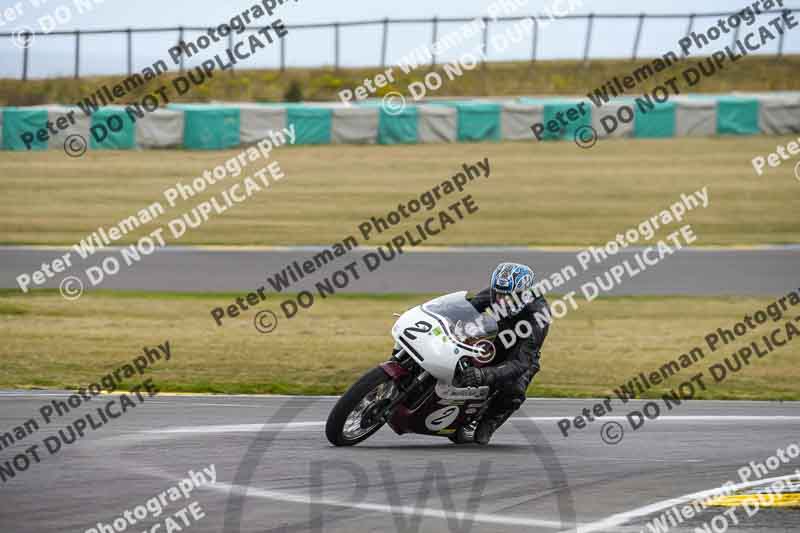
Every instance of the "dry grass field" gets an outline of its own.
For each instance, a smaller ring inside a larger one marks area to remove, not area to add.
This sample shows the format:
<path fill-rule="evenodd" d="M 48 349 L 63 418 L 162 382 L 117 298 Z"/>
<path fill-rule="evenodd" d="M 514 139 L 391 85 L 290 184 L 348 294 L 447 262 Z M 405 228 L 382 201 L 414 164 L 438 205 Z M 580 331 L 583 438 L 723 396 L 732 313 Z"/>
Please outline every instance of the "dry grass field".
<path fill-rule="evenodd" d="M 401 312 L 429 298 L 423 295 L 350 295 L 329 297 L 289 320 L 281 319 L 272 334 L 259 334 L 253 326 L 253 310 L 217 328 L 208 310 L 232 302 L 232 295 L 209 296 L 157 293 L 96 292 L 84 295 L 79 302 L 66 302 L 56 292 L 42 291 L 27 295 L 8 290 L 0 294 L 0 388 L 85 386 L 141 354 L 143 347 L 170 341 L 172 360 L 158 362 L 148 373 L 162 390 L 246 393 L 340 393 L 362 373 L 387 357 L 392 345 L 390 333 L 394 312 Z M 579 308 L 553 324 L 542 357 L 543 369 L 528 394 L 540 396 L 603 396 L 641 372 L 651 372 L 698 345 L 704 349 L 705 358 L 647 393 L 656 397 L 782 324 L 770 322 L 721 350 L 711 353 L 702 338 L 719 327 L 732 328 L 734 323 L 769 303 L 767 298 L 619 297 L 601 298 L 589 303 L 579 300 Z M 800 354 L 800 339 L 796 339 L 762 359 L 754 358 L 748 366 L 719 385 L 710 384 L 704 398 L 799 399 L 797 359 Z M 255 310 L 278 309 L 278 297 L 272 295 Z"/>
<path fill-rule="evenodd" d="M 710 192 L 710 208 L 693 212 L 687 217 L 699 238 L 697 245 L 796 243 L 800 238 L 800 182 L 793 176 L 794 160 L 756 176 L 749 161 L 756 155 L 766 155 L 791 138 L 755 137 L 654 140 L 601 141 L 590 150 L 581 149 L 571 142 L 539 143 L 518 142 L 399 146 L 291 146 L 272 151 L 287 177 L 183 236 L 176 244 L 255 245 L 327 245 L 357 233 L 357 224 L 372 216 L 384 216 L 399 203 L 414 198 L 458 172 L 463 163 L 489 159 L 492 177 L 471 182 L 462 194 L 471 194 L 481 210 L 425 244 L 436 245 L 581 245 L 602 243 L 664 208 L 680 196 L 708 185 Z M 158 200 L 168 209 L 164 215 L 118 242 L 129 243 L 187 211 L 244 177 L 228 178 L 196 196 L 169 209 L 162 192 L 180 181 L 187 182 L 239 153 L 170 151 L 88 152 L 83 158 L 71 159 L 59 150 L 40 153 L 0 152 L 0 242 L 4 244 L 73 244 L 101 226 L 107 228 Z M 391 231 L 393 235 L 426 219 L 424 211 Z M 443 208 L 461 195 L 454 193 L 439 205 Z M 261 160 L 250 165 L 247 175 L 256 171 Z"/>

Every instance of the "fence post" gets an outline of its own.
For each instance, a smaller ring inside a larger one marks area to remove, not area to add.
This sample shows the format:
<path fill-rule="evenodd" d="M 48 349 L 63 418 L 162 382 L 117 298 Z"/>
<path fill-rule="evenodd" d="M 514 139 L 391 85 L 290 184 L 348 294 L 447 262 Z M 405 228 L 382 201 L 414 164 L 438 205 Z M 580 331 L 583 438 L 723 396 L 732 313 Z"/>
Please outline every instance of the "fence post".
<path fill-rule="evenodd" d="M 133 68 L 132 65 L 132 33 L 131 28 L 126 29 L 127 45 L 127 68 L 129 77 L 132 73 Z"/>
<path fill-rule="evenodd" d="M 638 20 L 637 31 L 636 29 L 635 39 L 632 57 L 634 61 L 637 59 L 638 51 L 640 43 L 641 35 L 645 14 L 641 13 Z"/>
<path fill-rule="evenodd" d="M 538 31 L 538 19 L 535 15 L 532 19 L 533 21 L 532 44 L 532 50 L 531 63 L 535 62 L 536 58 L 537 51 Z"/>
<path fill-rule="evenodd" d="M 779 43 L 778 56 L 777 54 L 778 59 L 781 59 L 783 55 L 784 43 L 785 32 L 781 31 L 783 32 L 779 32 Z"/>
<path fill-rule="evenodd" d="M 229 50 L 233 50 L 233 30 L 231 30 L 228 34 L 228 44 Z M 231 75 L 235 75 L 235 69 L 233 63 L 231 65 Z"/>
<path fill-rule="evenodd" d="M 335 44 L 334 48 L 335 50 L 335 70 L 337 71 L 339 70 L 340 46 L 340 27 L 337 21 L 334 25 L 334 34 L 335 40 L 334 38 Z"/>
<path fill-rule="evenodd" d="M 433 27 L 432 28 L 432 43 L 431 45 L 432 61 L 431 65 L 435 67 L 437 58 L 436 53 L 436 47 L 434 46 L 438 39 L 438 17 L 434 16 L 432 20 Z"/>
<path fill-rule="evenodd" d="M 740 31 L 741 23 L 734 28 L 734 31 L 731 45 L 731 49 L 733 49 L 737 40 L 738 40 Z"/>
<path fill-rule="evenodd" d="M 693 13 L 689 15 L 689 20 L 686 32 L 687 39 L 692 32 L 694 24 L 695 14 Z M 688 53 L 684 53 L 683 55 L 684 57 L 688 57 Z"/>
<path fill-rule="evenodd" d="M 180 55 L 180 72 L 183 73 L 184 71 L 184 58 L 183 47 L 182 43 L 184 42 L 184 30 L 183 26 L 179 26 L 179 40 L 178 44 L 182 49 L 182 51 Z"/>
<path fill-rule="evenodd" d="M 80 62 L 80 30 L 75 30 L 75 69 L 74 78 L 77 79 L 79 78 Z"/>
<path fill-rule="evenodd" d="M 280 39 L 280 71 L 284 73 L 286 66 L 286 41 L 285 37 Z"/>
<path fill-rule="evenodd" d="M 589 13 L 588 18 L 587 29 L 583 60 L 584 66 L 587 66 L 589 62 L 589 55 L 591 39 L 592 34 L 594 17 L 594 13 Z"/>
<path fill-rule="evenodd" d="M 381 64 L 384 69 L 386 67 L 387 53 L 388 37 L 388 33 L 389 19 L 385 18 L 383 22 L 382 50 L 381 51 Z"/>
<path fill-rule="evenodd" d="M 28 77 L 29 55 L 29 49 L 31 42 L 32 34 L 27 30 L 23 33 L 25 41 L 23 49 L 23 65 L 22 80 L 26 82 Z"/>
<path fill-rule="evenodd" d="M 485 17 L 483 18 L 484 28 L 482 39 L 482 53 L 483 57 L 482 66 L 485 70 L 488 60 L 488 39 L 489 27 L 490 19 Z"/>

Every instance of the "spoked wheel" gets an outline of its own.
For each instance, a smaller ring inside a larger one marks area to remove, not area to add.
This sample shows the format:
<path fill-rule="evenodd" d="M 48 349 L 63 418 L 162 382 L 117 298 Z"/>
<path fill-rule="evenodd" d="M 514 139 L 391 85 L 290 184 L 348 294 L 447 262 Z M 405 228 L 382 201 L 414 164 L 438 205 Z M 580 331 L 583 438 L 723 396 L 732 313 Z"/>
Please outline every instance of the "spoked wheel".
<path fill-rule="evenodd" d="M 348 446 L 356 444 L 366 439 L 376 432 L 384 423 L 381 415 L 383 411 L 397 395 L 397 390 L 394 384 L 382 369 L 378 367 L 371 370 L 350 387 L 335 405 L 328 418 L 326 425 L 326 436 L 331 443 L 337 446 Z"/>

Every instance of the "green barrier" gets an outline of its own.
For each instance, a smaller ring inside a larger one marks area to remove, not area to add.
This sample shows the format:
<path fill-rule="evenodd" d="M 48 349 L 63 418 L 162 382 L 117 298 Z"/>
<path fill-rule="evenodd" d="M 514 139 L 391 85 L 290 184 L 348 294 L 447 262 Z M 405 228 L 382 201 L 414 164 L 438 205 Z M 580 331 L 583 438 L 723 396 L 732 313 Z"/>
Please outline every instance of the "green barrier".
<path fill-rule="evenodd" d="M 329 144 L 331 140 L 332 109 L 309 107 L 304 108 L 300 107 L 290 107 L 286 110 L 287 114 L 287 127 L 294 125 L 296 137 L 295 144 Z"/>
<path fill-rule="evenodd" d="M 104 108 L 94 112 L 91 116 L 90 141 L 90 149 L 96 149 L 126 150 L 135 148 L 135 123 L 122 108 Z"/>
<path fill-rule="evenodd" d="M 3 108 L 2 145 L 4 149 L 11 150 L 25 151 L 29 150 L 46 150 L 48 147 L 48 141 L 39 141 L 36 137 L 37 131 L 42 128 L 46 128 L 46 123 L 48 119 L 48 111 L 44 109 L 36 109 L 14 108 Z M 31 133 L 34 137 L 30 144 L 30 149 L 22 140 L 21 135 L 26 132 Z"/>
<path fill-rule="evenodd" d="M 723 98 L 717 101 L 717 133 L 721 135 L 752 135 L 760 133 L 758 120 L 759 116 L 759 102 L 754 99 Z"/>
<path fill-rule="evenodd" d="M 501 115 L 502 105 L 494 103 L 455 103 L 458 114 L 458 132 L 457 139 L 460 141 L 465 141 L 469 142 L 491 140 L 500 140 L 501 136 Z"/>
<path fill-rule="evenodd" d="M 644 102 L 641 107 L 635 106 L 634 131 L 634 137 L 639 138 L 659 138 L 674 137 L 675 133 L 675 106 L 674 102 L 667 102 L 663 103 L 655 103 L 653 108 L 649 108 Z"/>
<path fill-rule="evenodd" d="M 232 148 L 240 145 L 240 110 L 236 108 L 208 108 L 186 107 L 184 111 L 184 147 L 188 149 L 209 150 Z"/>
<path fill-rule="evenodd" d="M 412 106 L 407 106 L 398 113 L 394 114 L 387 113 L 383 107 L 380 108 L 379 116 L 378 139 L 378 144 L 413 144 L 418 143 L 418 115 L 417 108 Z"/>
<path fill-rule="evenodd" d="M 542 134 L 542 140 L 553 140 L 557 139 L 573 141 L 575 137 L 576 130 L 582 126 L 586 125 L 591 126 L 592 116 L 592 108 L 591 104 L 587 102 L 582 108 L 587 111 L 581 116 L 578 108 L 579 102 L 574 102 L 572 103 L 552 103 L 544 105 L 543 122 L 545 128 Z M 549 131 L 547 125 L 550 120 L 554 120 L 560 122 L 557 117 L 558 112 L 562 112 L 563 121 L 568 123 L 558 132 Z M 571 109 L 573 116 L 577 115 L 576 120 L 569 120 L 567 114 Z"/>

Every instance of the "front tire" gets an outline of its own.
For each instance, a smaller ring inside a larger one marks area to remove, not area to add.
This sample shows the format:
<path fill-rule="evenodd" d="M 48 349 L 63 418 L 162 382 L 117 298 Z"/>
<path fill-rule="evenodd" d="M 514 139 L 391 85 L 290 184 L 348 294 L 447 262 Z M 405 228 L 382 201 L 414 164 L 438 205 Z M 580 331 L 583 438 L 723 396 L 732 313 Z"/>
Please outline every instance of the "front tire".
<path fill-rule="evenodd" d="M 326 425 L 326 435 L 331 444 L 338 446 L 351 446 L 359 443 L 368 438 L 380 429 L 385 422 L 381 419 L 372 420 L 371 415 L 379 411 L 381 406 L 387 405 L 396 396 L 397 391 L 391 379 L 380 367 L 376 367 L 365 374 L 348 389 L 339 399 L 330 413 Z"/>

